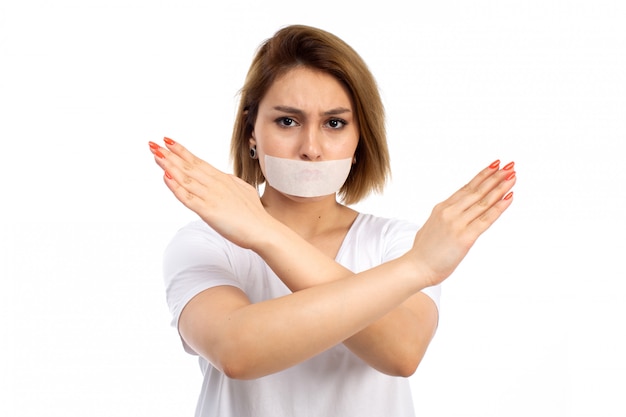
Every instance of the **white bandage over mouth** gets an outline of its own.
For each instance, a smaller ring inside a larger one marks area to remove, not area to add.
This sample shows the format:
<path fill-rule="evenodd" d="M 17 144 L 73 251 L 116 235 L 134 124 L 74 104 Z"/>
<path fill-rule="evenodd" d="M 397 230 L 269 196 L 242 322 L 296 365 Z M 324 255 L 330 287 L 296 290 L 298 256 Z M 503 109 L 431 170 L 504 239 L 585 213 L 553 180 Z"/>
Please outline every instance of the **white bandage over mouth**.
<path fill-rule="evenodd" d="M 301 197 L 315 197 L 328 195 L 336 193 L 344 184 L 350 171 L 352 163 L 352 158 L 314 162 L 281 158 L 265 155 L 265 176 L 269 185 L 284 194 Z"/>

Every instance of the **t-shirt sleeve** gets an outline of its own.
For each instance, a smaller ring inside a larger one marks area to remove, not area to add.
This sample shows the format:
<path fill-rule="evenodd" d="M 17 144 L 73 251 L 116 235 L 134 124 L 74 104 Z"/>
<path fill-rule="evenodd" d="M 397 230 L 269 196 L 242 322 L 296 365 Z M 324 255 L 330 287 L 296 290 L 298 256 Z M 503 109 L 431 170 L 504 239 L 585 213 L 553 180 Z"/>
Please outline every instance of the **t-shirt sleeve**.
<path fill-rule="evenodd" d="M 416 233 L 420 229 L 417 225 L 407 221 L 395 219 L 389 222 L 385 231 L 386 243 L 384 251 L 384 257 L 383 262 L 398 258 L 410 250 L 413 245 Z M 438 309 L 440 308 L 441 285 L 428 287 L 423 289 L 422 292 L 431 298 Z"/>
<path fill-rule="evenodd" d="M 232 265 L 232 252 L 226 240 L 202 222 L 194 222 L 180 229 L 174 236 L 164 251 L 163 262 L 163 274 L 166 291 L 166 300 L 172 317 L 171 326 L 178 328 L 178 322 L 182 311 L 186 304 L 195 296 L 206 289 L 221 285 L 230 285 L 241 289 L 241 284 L 236 278 Z M 184 349 L 190 353 L 195 353 L 186 345 L 183 340 Z"/>

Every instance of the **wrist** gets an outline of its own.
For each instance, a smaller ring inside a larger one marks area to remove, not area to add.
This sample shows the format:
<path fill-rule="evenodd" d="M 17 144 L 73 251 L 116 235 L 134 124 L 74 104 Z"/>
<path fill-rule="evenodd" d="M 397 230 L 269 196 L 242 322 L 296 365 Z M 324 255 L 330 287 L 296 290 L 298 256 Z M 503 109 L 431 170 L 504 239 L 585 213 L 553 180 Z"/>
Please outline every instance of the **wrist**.
<path fill-rule="evenodd" d="M 435 279 L 433 271 L 427 266 L 427 263 L 421 260 L 412 253 L 408 252 L 399 258 L 403 263 L 403 270 L 415 283 L 418 288 L 417 291 L 420 291 L 425 288 L 435 285 Z"/>
<path fill-rule="evenodd" d="M 285 226 L 277 220 L 267 213 L 258 217 L 255 221 L 255 226 L 249 233 L 247 248 L 264 257 L 264 254 L 270 252 L 280 245 L 284 238 L 286 231 L 284 230 Z"/>

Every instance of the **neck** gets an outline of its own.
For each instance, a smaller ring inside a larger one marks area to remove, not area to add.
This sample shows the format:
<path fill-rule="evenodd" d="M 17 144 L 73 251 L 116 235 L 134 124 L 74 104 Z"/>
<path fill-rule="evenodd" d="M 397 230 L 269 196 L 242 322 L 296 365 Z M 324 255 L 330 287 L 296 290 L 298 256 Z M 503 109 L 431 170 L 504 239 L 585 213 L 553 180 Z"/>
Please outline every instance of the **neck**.
<path fill-rule="evenodd" d="M 296 198 L 285 196 L 267 185 L 261 200 L 268 213 L 308 240 L 339 227 L 344 226 L 346 222 L 351 223 L 356 216 L 356 212 L 349 208 L 337 202 L 334 194 L 327 196 L 315 198 Z"/>

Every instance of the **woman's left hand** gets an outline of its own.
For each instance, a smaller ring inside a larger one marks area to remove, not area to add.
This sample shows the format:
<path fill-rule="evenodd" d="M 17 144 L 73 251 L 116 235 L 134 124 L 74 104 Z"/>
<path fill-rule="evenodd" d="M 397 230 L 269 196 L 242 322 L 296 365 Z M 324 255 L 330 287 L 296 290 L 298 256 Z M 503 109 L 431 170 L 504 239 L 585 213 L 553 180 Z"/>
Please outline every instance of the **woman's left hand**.
<path fill-rule="evenodd" d="M 165 183 L 179 201 L 196 213 L 210 226 L 228 240 L 242 247 L 253 248 L 258 236 L 263 236 L 264 219 L 269 220 L 269 216 L 262 205 L 256 189 L 236 176 L 222 172 L 194 155 L 181 145 L 168 138 L 164 138 L 165 148 L 153 142 L 149 143 L 150 149 L 154 155 L 156 163 L 164 170 L 164 179 Z"/>

